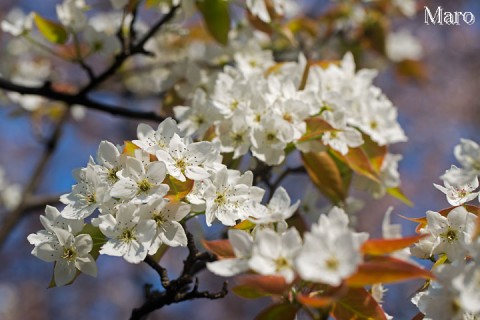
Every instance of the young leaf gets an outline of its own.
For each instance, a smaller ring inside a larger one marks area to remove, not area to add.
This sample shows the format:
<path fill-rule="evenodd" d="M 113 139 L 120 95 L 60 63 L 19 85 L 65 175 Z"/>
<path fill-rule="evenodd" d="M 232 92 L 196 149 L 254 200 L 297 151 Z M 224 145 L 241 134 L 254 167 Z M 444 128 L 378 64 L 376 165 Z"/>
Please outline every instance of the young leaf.
<path fill-rule="evenodd" d="M 373 297 L 364 288 L 349 288 L 347 294 L 345 295 L 336 302 L 333 308 L 331 315 L 338 320 L 362 319 L 377 320 L 386 320 L 385 312 L 383 310 Z"/>
<path fill-rule="evenodd" d="M 347 154 L 343 155 L 331 149 L 332 154 L 334 154 L 338 158 L 343 161 L 354 171 L 376 182 L 380 183 L 378 176 L 365 152 L 360 148 L 350 148 Z"/>
<path fill-rule="evenodd" d="M 303 305 L 308 307 L 315 308 L 323 308 L 328 306 L 335 302 L 334 298 L 330 296 L 312 296 L 300 293 L 296 297 L 297 301 Z"/>
<path fill-rule="evenodd" d="M 223 45 L 227 45 L 228 41 L 228 36 L 230 29 L 230 20 L 229 5 L 227 0 L 197 0 L 196 4 L 203 17 L 205 23 L 210 33 L 214 38 L 218 42 Z"/>
<path fill-rule="evenodd" d="M 244 220 L 242 221 L 233 227 L 234 229 L 245 230 L 250 230 L 254 228 L 255 227 L 255 223 L 254 223 L 249 220 Z"/>
<path fill-rule="evenodd" d="M 429 271 L 407 262 L 388 256 L 376 256 L 371 258 L 359 266 L 357 272 L 351 276 L 346 281 L 347 285 L 354 287 L 361 287 L 378 283 L 393 283 L 418 278 L 430 279 L 433 278 L 433 274 Z"/>
<path fill-rule="evenodd" d="M 34 15 L 34 21 L 39 31 L 45 39 L 52 43 L 59 44 L 64 44 L 68 39 L 68 34 L 65 28 L 61 24 L 42 17 L 36 13 Z"/>
<path fill-rule="evenodd" d="M 367 156 L 374 170 L 379 174 L 384 160 L 387 153 L 387 146 L 380 146 L 375 142 L 367 135 L 364 134 L 363 137 L 364 143 L 361 147 Z"/>
<path fill-rule="evenodd" d="M 202 240 L 202 243 L 205 248 L 209 251 L 215 254 L 219 258 L 234 258 L 235 256 L 233 249 L 228 239 L 224 239 L 222 240 L 214 240 L 210 241 L 206 240 Z"/>
<path fill-rule="evenodd" d="M 387 188 L 387 193 L 392 196 L 396 198 L 404 203 L 409 206 L 413 206 L 413 203 L 409 200 L 407 196 L 405 196 L 401 189 L 398 187 L 394 187 L 396 188 Z"/>
<path fill-rule="evenodd" d="M 169 175 L 168 175 L 166 179 L 162 182 L 170 186 L 170 188 L 166 196 L 164 197 L 166 198 L 173 202 L 177 202 L 183 200 L 193 188 L 194 184 L 193 180 L 188 179 L 184 182 L 178 180 Z"/>
<path fill-rule="evenodd" d="M 296 319 L 297 308 L 291 304 L 287 302 L 283 303 L 274 304 L 265 309 L 259 314 L 255 318 L 255 320 L 292 320 Z"/>
<path fill-rule="evenodd" d="M 124 154 L 134 157 L 135 155 L 135 150 L 139 149 L 139 147 L 132 143 L 134 142 L 131 141 L 124 141 L 123 155 Z"/>
<path fill-rule="evenodd" d="M 313 117 L 315 118 L 310 118 L 306 120 L 307 128 L 307 132 L 297 141 L 300 142 L 304 142 L 320 138 L 323 133 L 330 131 L 334 131 L 337 129 L 335 129 L 327 122 L 323 119 L 319 117 Z"/>
<path fill-rule="evenodd" d="M 291 286 L 290 284 L 286 283 L 284 278 L 280 276 L 247 275 L 245 275 L 238 278 L 238 285 L 231 290 L 242 297 L 247 298 L 256 298 L 264 296 L 275 295 L 283 295 Z"/>
<path fill-rule="evenodd" d="M 321 193 L 331 200 L 335 204 L 346 199 L 346 193 L 344 190 L 342 178 L 340 172 L 333 159 L 325 152 L 320 152 L 318 153 L 302 153 L 302 158 L 307 172 L 312 181 Z"/>
<path fill-rule="evenodd" d="M 394 239 L 369 239 L 362 245 L 361 250 L 363 254 L 374 255 L 382 255 L 389 254 L 402 249 L 410 246 L 417 242 L 427 235 L 416 235 L 416 236 Z"/>

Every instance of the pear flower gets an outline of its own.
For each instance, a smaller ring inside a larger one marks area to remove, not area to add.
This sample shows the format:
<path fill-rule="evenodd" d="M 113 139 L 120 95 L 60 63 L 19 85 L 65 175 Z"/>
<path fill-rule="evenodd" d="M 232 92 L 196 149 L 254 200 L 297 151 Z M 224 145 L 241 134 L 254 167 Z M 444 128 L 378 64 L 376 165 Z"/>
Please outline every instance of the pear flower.
<path fill-rule="evenodd" d="M 291 283 L 295 277 L 294 261 L 302 247 L 302 240 L 296 228 L 290 228 L 284 234 L 279 234 L 270 229 L 264 229 L 259 231 L 256 235 L 255 242 L 253 247 L 252 256 L 249 261 L 249 265 L 252 270 L 264 275 L 279 275 L 284 277 L 286 282 Z"/>
<path fill-rule="evenodd" d="M 87 234 L 81 234 L 76 236 L 65 230 L 57 228 L 53 230 L 56 236 L 56 241 L 44 242 L 35 247 L 31 253 L 46 262 L 55 262 L 54 273 L 54 279 L 57 286 L 62 286 L 67 284 L 73 280 L 78 270 L 82 272 L 95 277 L 97 273 L 97 269 L 95 261 L 90 254 L 93 247 L 93 242 L 91 236 Z"/>
<path fill-rule="evenodd" d="M 285 221 L 293 215 L 298 208 L 300 204 L 299 200 L 290 207 L 291 201 L 289 195 L 283 187 L 279 187 L 274 193 L 267 206 L 264 206 L 254 201 L 251 202 L 251 208 L 252 216 L 248 219 L 258 225 L 270 225 L 276 223 L 284 226 L 283 228 L 279 228 L 285 230 L 288 226 Z M 279 229 L 277 225 L 277 227 L 277 232 Z"/>
<path fill-rule="evenodd" d="M 334 286 L 338 286 L 344 279 L 352 274 L 356 271 L 358 266 L 362 261 L 362 257 L 360 253 L 360 245 L 367 239 L 368 235 L 363 233 L 356 233 L 348 228 L 348 217 L 342 209 L 335 207 L 330 210 L 329 214 L 320 216 L 318 223 L 312 226 L 312 231 L 305 234 L 304 241 L 304 245 L 295 262 L 297 270 L 302 279 L 309 281 L 318 282 Z"/>
<path fill-rule="evenodd" d="M 168 151 L 162 150 L 157 151 L 156 154 L 157 158 L 165 163 L 168 173 L 177 180 L 184 181 L 188 178 L 192 180 L 201 180 L 209 177 L 210 174 L 203 168 L 201 166 L 206 159 L 212 148 L 211 143 L 205 141 L 194 143 L 189 143 L 176 134 L 175 133 L 170 142 Z"/>
<path fill-rule="evenodd" d="M 82 219 L 89 216 L 99 207 L 101 203 L 109 199 L 108 190 L 108 185 L 97 173 L 94 166 L 90 164 L 87 166 L 86 170 L 82 170 L 78 171 L 79 183 L 73 187 L 71 193 L 62 195 L 60 199 L 61 202 L 67 205 L 62 212 L 62 217 L 69 219 Z"/>
<path fill-rule="evenodd" d="M 137 132 L 138 140 L 133 140 L 132 142 L 139 147 L 150 154 L 155 154 L 159 150 L 163 150 L 167 151 L 171 140 L 174 135 L 179 133 L 179 129 L 177 125 L 176 121 L 171 118 L 168 118 L 160 123 L 156 131 L 148 125 L 142 123 L 138 125 Z"/>
<path fill-rule="evenodd" d="M 253 238 L 249 233 L 242 230 L 230 229 L 228 231 L 228 238 L 235 254 L 235 258 L 229 258 L 207 263 L 208 270 L 217 275 L 227 277 L 236 275 L 248 271 L 249 267 L 248 261 L 251 257 L 253 244 Z"/>
<path fill-rule="evenodd" d="M 154 237 L 149 250 L 149 254 L 154 254 L 160 247 L 163 244 L 173 247 L 187 245 L 187 237 L 184 228 L 178 221 L 182 220 L 190 211 L 190 205 L 179 202 L 169 202 L 165 199 L 159 197 L 142 206 L 139 210 L 139 214 L 142 219 L 149 220 L 153 220 L 155 224 L 156 235 Z"/>
<path fill-rule="evenodd" d="M 207 185 L 203 191 L 203 195 L 206 205 L 205 216 L 206 214 L 206 222 L 209 227 L 215 219 L 220 220 L 224 225 L 231 226 L 235 225 L 237 219 L 247 219 L 249 212 L 249 205 L 251 201 L 261 201 L 264 191 L 257 187 L 252 187 L 253 175 L 249 170 L 241 176 L 238 171 L 228 170 L 225 166 L 215 174 L 212 180 L 206 180 Z"/>
<path fill-rule="evenodd" d="M 472 235 L 475 228 L 476 220 L 476 215 L 469 212 L 463 207 L 457 207 L 449 212 L 446 218 L 439 213 L 433 211 L 429 211 L 426 213 L 427 221 L 427 231 L 433 236 L 434 240 L 431 254 L 438 254 L 445 253 L 450 261 L 465 258 L 467 251 L 466 247 L 471 241 Z"/>
<path fill-rule="evenodd" d="M 126 164 L 125 168 L 118 172 L 119 181 L 114 184 L 110 192 L 110 196 L 122 199 L 128 199 L 133 201 L 133 203 L 146 203 L 155 197 L 159 196 L 161 197 L 165 195 L 169 189 L 168 185 L 161 183 L 164 181 L 166 174 L 165 165 L 161 162 L 152 162 L 144 165 L 141 160 L 129 156 L 126 160 Z"/>
<path fill-rule="evenodd" d="M 110 214 L 100 216 L 92 223 L 97 224 L 103 234 L 110 239 L 101 247 L 100 253 L 113 256 L 121 256 L 127 261 L 131 263 L 139 263 L 144 260 L 147 255 L 149 249 L 156 232 L 155 225 L 155 221 L 151 220 L 141 220 L 136 206 L 131 202 L 127 204 L 119 205 L 116 217 Z"/>
<path fill-rule="evenodd" d="M 436 188 L 442 192 L 447 196 L 447 201 L 453 206 L 459 206 L 463 204 L 472 200 L 478 196 L 479 192 L 473 192 L 478 188 L 479 184 L 478 177 L 474 176 L 471 180 L 464 184 L 452 184 L 445 180 L 444 182 L 444 186 L 434 184 L 435 188 Z M 448 176 L 452 172 L 462 170 L 453 165 L 452 164 L 451 169 L 446 171 L 445 176 Z"/>

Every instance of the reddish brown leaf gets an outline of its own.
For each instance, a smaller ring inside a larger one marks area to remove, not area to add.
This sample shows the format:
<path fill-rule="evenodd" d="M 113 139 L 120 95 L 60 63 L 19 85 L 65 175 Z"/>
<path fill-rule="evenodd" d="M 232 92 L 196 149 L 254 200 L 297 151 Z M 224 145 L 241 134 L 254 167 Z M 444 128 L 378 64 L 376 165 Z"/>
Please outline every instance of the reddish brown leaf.
<path fill-rule="evenodd" d="M 410 263 L 388 256 L 375 256 L 360 265 L 356 273 L 348 278 L 345 282 L 350 286 L 357 287 L 361 287 L 378 283 L 393 283 L 418 278 L 430 279 L 434 277 L 431 272 Z"/>
<path fill-rule="evenodd" d="M 268 307 L 255 317 L 255 320 L 293 320 L 296 318 L 297 308 L 289 303 L 277 303 L 279 304 L 274 304 Z"/>
<path fill-rule="evenodd" d="M 382 255 L 392 253 L 394 252 L 410 246 L 417 242 L 421 239 L 427 235 L 417 235 L 403 238 L 393 239 L 372 239 L 368 240 L 362 245 L 361 249 L 362 253 L 372 255 Z"/>
<path fill-rule="evenodd" d="M 202 243 L 205 248 L 216 255 L 217 255 L 218 258 L 234 258 L 235 256 L 234 251 L 228 239 L 224 239 L 222 240 L 214 240 L 210 241 L 206 240 L 202 240 Z"/>
<path fill-rule="evenodd" d="M 418 233 L 420 233 L 421 229 L 423 229 L 427 224 L 427 222 L 426 217 L 412 218 L 406 217 L 402 215 L 398 215 L 401 217 L 407 220 L 418 223 L 418 224 L 415 231 Z"/>
<path fill-rule="evenodd" d="M 419 312 L 419 313 L 415 315 L 412 319 L 413 320 L 423 320 L 425 316 L 423 313 Z"/>
<path fill-rule="evenodd" d="M 334 204 L 344 200 L 346 198 L 346 194 L 344 190 L 341 174 L 335 162 L 327 152 L 320 152 L 318 153 L 302 153 L 302 158 L 307 172 L 312 181 L 321 193 L 330 199 Z"/>
<path fill-rule="evenodd" d="M 374 299 L 369 292 L 362 288 L 350 288 L 346 295 L 339 299 L 333 308 L 331 315 L 338 320 L 364 319 L 373 320 L 386 320 L 385 313 L 379 304 Z"/>
<path fill-rule="evenodd" d="M 317 308 L 321 308 L 326 307 L 330 305 L 335 302 L 334 298 L 330 296 L 313 296 L 302 294 L 298 294 L 296 297 L 297 301 L 301 303 L 303 305 L 308 307 Z"/>
<path fill-rule="evenodd" d="M 315 118 L 310 118 L 306 120 L 307 128 L 307 132 L 298 140 L 300 143 L 320 138 L 323 133 L 330 131 L 334 131 L 337 129 L 335 129 L 326 121 L 320 117 L 313 117 Z"/>
<path fill-rule="evenodd" d="M 333 150 L 332 149 L 332 153 L 338 158 L 344 162 L 354 171 L 374 181 L 379 183 L 379 180 L 377 174 L 374 169 L 369 159 L 364 151 L 360 148 L 350 148 L 347 154 L 343 155 Z"/>
<path fill-rule="evenodd" d="M 364 143 L 361 147 L 367 156 L 374 170 L 378 173 L 380 172 L 384 159 L 387 153 L 387 146 L 380 146 L 375 142 L 367 135 L 363 134 Z"/>
<path fill-rule="evenodd" d="M 247 275 L 237 278 L 238 285 L 233 288 L 232 291 L 241 296 L 247 298 L 255 298 L 263 296 L 274 295 L 282 295 L 290 289 L 291 285 L 285 282 L 284 278 L 280 276 Z"/>

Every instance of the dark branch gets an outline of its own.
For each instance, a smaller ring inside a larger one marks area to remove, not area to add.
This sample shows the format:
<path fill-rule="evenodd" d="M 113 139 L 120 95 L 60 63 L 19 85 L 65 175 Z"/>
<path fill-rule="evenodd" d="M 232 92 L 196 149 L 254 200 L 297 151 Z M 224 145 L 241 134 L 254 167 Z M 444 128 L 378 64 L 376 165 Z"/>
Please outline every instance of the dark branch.
<path fill-rule="evenodd" d="M 89 97 L 75 94 L 70 94 L 57 91 L 51 87 L 50 82 L 40 87 L 31 87 L 15 84 L 7 80 L 0 78 L 0 89 L 16 92 L 22 94 L 35 95 L 50 99 L 64 102 L 69 108 L 73 105 L 81 105 L 87 108 L 108 113 L 114 115 L 128 117 L 134 119 L 140 119 L 158 121 L 163 121 L 164 118 L 153 112 L 148 112 L 132 110 L 118 106 L 114 106 L 98 102 L 91 99 Z"/>
<path fill-rule="evenodd" d="M 130 320 L 135 320 L 144 319 L 148 314 L 167 305 L 200 298 L 213 299 L 219 299 L 225 297 L 228 292 L 227 285 L 225 281 L 222 288 L 219 292 L 212 293 L 207 291 L 198 291 L 199 287 L 198 278 L 194 276 L 204 269 L 207 262 L 215 261 L 215 256 L 207 252 L 199 252 L 195 245 L 194 239 L 192 234 L 186 231 L 187 234 L 189 255 L 185 258 L 182 272 L 176 279 L 172 280 L 168 279 L 167 271 L 156 262 L 150 255 L 143 261 L 156 271 L 165 290 L 161 292 L 152 289 L 152 285 L 146 285 L 146 301 L 140 308 L 133 309 Z"/>

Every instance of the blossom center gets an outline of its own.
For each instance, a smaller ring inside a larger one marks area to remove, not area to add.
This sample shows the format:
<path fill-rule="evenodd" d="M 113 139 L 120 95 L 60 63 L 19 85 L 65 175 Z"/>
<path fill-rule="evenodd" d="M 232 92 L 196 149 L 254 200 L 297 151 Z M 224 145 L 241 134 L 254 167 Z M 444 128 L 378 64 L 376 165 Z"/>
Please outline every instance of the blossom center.
<path fill-rule="evenodd" d="M 289 265 L 289 263 L 287 259 L 283 257 L 280 257 L 275 260 L 276 272 L 278 272 L 285 268 L 287 268 Z"/>
<path fill-rule="evenodd" d="M 64 252 L 63 253 L 62 258 L 70 261 L 73 260 L 75 260 L 76 256 L 76 253 L 74 249 L 72 248 L 64 248 Z"/>
<path fill-rule="evenodd" d="M 114 182 L 114 183 L 118 181 L 119 179 L 116 174 L 118 170 L 117 168 L 112 168 L 108 170 L 107 176 L 110 181 Z"/>
<path fill-rule="evenodd" d="M 176 162 L 176 167 L 180 169 L 183 173 L 185 171 L 187 164 L 184 159 L 177 159 Z"/>
<path fill-rule="evenodd" d="M 339 264 L 339 262 L 337 258 L 335 257 L 330 257 L 325 261 L 325 265 L 328 270 L 334 271 L 338 270 Z"/>
<path fill-rule="evenodd" d="M 221 206 L 227 203 L 227 199 L 224 193 L 220 193 L 218 191 L 214 200 L 215 204 L 219 205 L 217 206 Z"/>
<path fill-rule="evenodd" d="M 445 239 L 449 242 L 452 242 L 457 240 L 458 239 L 457 232 L 449 227 L 447 231 L 439 236 Z"/>
<path fill-rule="evenodd" d="M 128 229 L 125 229 L 122 233 L 120 237 L 120 241 L 121 240 L 124 242 L 130 242 L 134 240 L 136 240 L 136 238 L 132 230 Z"/>
<path fill-rule="evenodd" d="M 164 217 L 158 213 L 154 213 L 153 215 L 153 219 L 156 223 L 158 226 L 162 225 L 165 221 Z"/>
<path fill-rule="evenodd" d="M 141 180 L 143 181 L 138 182 L 138 187 L 141 192 L 145 192 L 149 191 L 152 185 L 151 184 L 147 179 Z"/>

